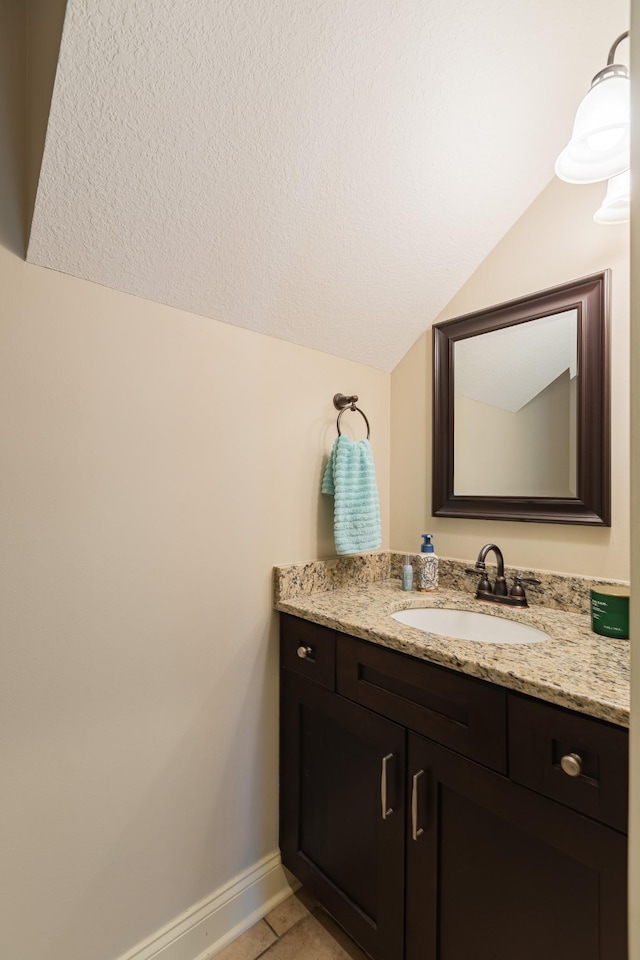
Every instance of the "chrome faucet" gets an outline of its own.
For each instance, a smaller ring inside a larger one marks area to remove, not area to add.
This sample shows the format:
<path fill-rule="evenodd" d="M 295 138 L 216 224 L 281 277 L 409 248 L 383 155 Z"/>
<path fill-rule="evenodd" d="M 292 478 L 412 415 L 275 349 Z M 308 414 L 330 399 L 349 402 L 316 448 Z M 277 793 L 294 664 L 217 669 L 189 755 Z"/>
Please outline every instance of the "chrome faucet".
<path fill-rule="evenodd" d="M 511 591 L 508 591 L 504 572 L 504 558 L 501 550 L 496 544 L 488 543 L 481 548 L 474 568 L 464 571 L 472 575 L 481 574 L 477 588 L 476 598 L 492 602 L 515 606 L 524 607 L 528 606 L 523 584 L 528 583 L 534 585 L 542 583 L 538 578 L 523 578 L 519 574 L 515 575 Z M 497 571 L 495 582 L 493 587 L 486 571 L 485 559 L 491 551 L 496 555 Z"/>

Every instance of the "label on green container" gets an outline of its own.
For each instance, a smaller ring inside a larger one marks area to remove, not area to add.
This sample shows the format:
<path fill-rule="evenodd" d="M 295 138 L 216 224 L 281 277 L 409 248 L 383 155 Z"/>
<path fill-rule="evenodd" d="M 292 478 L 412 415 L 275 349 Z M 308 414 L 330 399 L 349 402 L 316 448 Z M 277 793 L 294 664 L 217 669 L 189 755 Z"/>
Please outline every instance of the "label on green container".
<path fill-rule="evenodd" d="M 629 639 L 629 587 L 611 587 L 600 587 L 591 590 L 592 629 L 595 633 L 607 637 L 613 637 L 621 639 Z"/>

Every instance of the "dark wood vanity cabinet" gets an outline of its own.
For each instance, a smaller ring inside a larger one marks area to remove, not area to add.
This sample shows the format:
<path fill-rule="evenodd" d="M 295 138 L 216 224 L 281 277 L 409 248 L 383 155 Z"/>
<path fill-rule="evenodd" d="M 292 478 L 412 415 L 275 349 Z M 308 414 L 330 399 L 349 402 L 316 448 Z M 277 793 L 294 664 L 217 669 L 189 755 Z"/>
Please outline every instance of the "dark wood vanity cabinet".
<path fill-rule="evenodd" d="M 627 731 L 609 725 L 289 616 L 282 615 L 281 774 L 280 836 L 283 862 L 312 892 L 349 934 L 376 960 L 624 960 L 626 956 L 626 793 Z M 583 760 L 584 770 L 574 778 L 562 772 L 559 762 L 568 750 Z"/>
<path fill-rule="evenodd" d="M 283 863 L 310 889 L 333 916 L 369 954 L 390 960 L 402 957 L 404 900 L 405 729 L 294 674 L 282 675 L 281 798 L 281 846 Z"/>
<path fill-rule="evenodd" d="M 623 960 L 626 956 L 626 837 L 425 739 L 409 733 L 409 780 L 418 777 L 415 822 L 407 837 L 406 960 L 574 960 Z"/>

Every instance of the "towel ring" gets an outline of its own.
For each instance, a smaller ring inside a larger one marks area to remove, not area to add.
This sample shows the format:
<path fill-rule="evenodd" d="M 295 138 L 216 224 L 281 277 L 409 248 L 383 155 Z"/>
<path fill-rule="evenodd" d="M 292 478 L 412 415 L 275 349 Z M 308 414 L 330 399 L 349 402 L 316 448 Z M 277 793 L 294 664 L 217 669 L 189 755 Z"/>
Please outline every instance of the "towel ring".
<path fill-rule="evenodd" d="M 365 414 L 356 404 L 359 396 L 355 395 L 348 397 L 338 392 L 333 399 L 334 407 L 340 411 L 336 423 L 338 436 L 341 436 L 340 421 L 343 415 L 347 409 L 360 413 L 366 423 L 367 431 L 367 435 L 366 439 L 370 440 L 370 424 Z"/>

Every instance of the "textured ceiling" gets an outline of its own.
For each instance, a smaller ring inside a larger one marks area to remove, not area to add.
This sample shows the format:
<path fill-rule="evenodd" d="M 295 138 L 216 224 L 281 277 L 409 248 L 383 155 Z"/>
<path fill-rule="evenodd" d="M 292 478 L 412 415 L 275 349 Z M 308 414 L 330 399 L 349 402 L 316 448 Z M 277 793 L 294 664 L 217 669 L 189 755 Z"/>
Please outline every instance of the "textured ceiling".
<path fill-rule="evenodd" d="M 392 369 L 502 236 L 551 179 L 555 157 L 568 138 L 575 109 L 616 36 L 629 26 L 626 0 L 244 0 L 69 0 L 28 253 L 29 261 L 177 307 L 388 370 Z"/>

